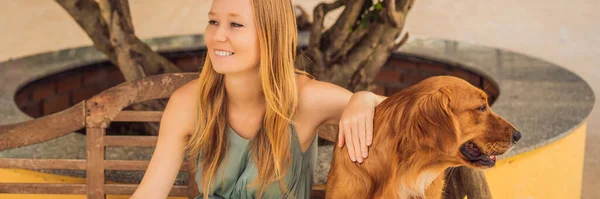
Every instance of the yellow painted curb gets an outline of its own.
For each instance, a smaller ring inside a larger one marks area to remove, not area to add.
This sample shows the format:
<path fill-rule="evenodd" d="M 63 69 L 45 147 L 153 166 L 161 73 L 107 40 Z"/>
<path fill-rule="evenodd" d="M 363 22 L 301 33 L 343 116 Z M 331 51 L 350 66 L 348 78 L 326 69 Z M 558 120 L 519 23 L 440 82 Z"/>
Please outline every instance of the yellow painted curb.
<path fill-rule="evenodd" d="M 486 179 L 489 184 L 493 198 L 502 199 L 507 199 L 511 198 L 518 199 L 577 199 L 581 198 L 581 192 L 583 172 L 585 141 L 587 125 L 584 121 L 584 123 L 568 135 L 554 142 L 540 148 L 505 159 L 498 161 L 496 167 L 489 169 L 485 171 Z"/>

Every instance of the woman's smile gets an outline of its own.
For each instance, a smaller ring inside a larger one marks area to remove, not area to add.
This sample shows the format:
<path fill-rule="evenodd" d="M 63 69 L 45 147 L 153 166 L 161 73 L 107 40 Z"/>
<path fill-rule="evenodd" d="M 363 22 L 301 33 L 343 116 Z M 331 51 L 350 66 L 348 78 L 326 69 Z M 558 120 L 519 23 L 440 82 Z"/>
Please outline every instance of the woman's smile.
<path fill-rule="evenodd" d="M 234 52 L 219 50 L 214 50 L 215 55 L 217 55 L 219 57 L 227 57 L 231 56 L 235 54 Z"/>

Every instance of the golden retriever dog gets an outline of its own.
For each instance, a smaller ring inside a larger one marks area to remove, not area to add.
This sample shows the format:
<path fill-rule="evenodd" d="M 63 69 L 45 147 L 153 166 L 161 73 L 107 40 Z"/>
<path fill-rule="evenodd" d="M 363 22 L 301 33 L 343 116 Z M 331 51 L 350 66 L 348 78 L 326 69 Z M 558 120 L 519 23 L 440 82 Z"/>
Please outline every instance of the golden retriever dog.
<path fill-rule="evenodd" d="M 482 90 L 459 78 L 448 76 L 434 76 L 426 79 L 389 97 L 376 107 L 373 134 L 373 142 L 369 150 L 369 156 L 361 163 L 351 162 L 346 148 L 336 148 L 328 176 L 326 198 L 342 199 L 349 198 L 381 198 L 385 199 L 396 198 L 404 199 L 413 198 L 421 198 L 434 199 L 441 198 L 444 184 L 444 170 L 450 167 L 465 166 L 483 169 L 493 167 L 496 162 L 496 156 L 505 153 L 514 146 L 521 136 L 519 132 L 509 122 L 492 112 L 488 104 L 487 96 Z"/>

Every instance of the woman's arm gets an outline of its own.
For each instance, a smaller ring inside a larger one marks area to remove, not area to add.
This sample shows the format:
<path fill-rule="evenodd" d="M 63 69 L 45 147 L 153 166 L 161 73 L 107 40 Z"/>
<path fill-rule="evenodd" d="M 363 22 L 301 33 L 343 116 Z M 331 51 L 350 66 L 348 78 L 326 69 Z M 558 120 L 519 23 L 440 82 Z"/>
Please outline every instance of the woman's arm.
<path fill-rule="evenodd" d="M 350 159 L 360 162 L 368 156 L 368 150 L 369 142 L 372 136 L 374 108 L 387 97 L 375 95 L 373 92 L 363 91 L 353 93 L 342 87 L 327 82 L 311 80 L 305 84 L 303 90 L 300 95 L 305 110 L 308 109 L 314 115 L 314 119 L 319 120 L 323 124 L 335 124 L 339 125 L 338 146 L 341 147 L 345 144 L 349 152 Z"/>
<path fill-rule="evenodd" d="M 149 165 L 139 186 L 131 198 L 158 198 L 163 199 L 167 197 L 173 185 L 184 159 L 184 154 L 187 137 L 193 130 L 196 109 L 194 105 L 196 104 L 193 90 L 195 86 L 189 86 L 194 84 L 188 83 L 173 93 L 163 113 L 160 124 L 160 128 L 156 147 L 151 159 Z"/>

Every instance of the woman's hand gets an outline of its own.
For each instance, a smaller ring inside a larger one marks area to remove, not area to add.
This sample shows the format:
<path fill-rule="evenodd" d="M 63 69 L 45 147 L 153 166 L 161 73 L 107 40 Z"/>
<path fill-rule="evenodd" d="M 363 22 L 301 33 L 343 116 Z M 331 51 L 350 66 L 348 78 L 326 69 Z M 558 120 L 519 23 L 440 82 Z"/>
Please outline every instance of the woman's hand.
<path fill-rule="evenodd" d="M 350 158 L 353 161 L 363 162 L 363 159 L 368 157 L 368 146 L 372 145 L 373 131 L 373 123 L 375 106 L 376 106 L 383 100 L 373 93 L 366 91 L 361 91 L 353 94 L 342 114 L 339 124 L 338 143 L 338 147 L 342 147 L 346 144 Z"/>

